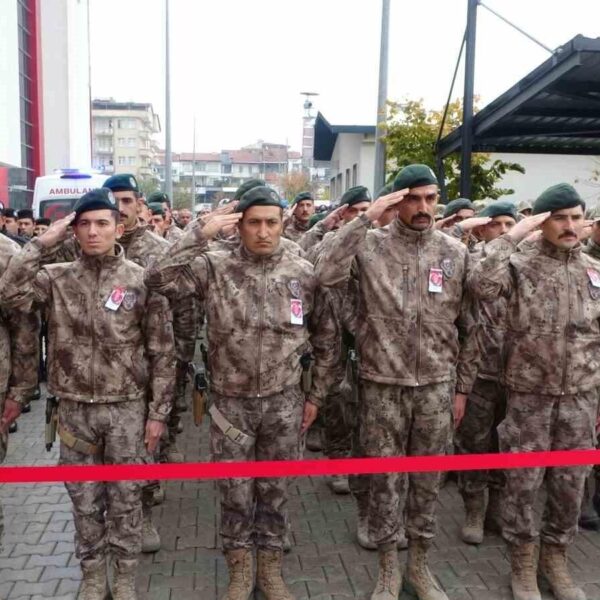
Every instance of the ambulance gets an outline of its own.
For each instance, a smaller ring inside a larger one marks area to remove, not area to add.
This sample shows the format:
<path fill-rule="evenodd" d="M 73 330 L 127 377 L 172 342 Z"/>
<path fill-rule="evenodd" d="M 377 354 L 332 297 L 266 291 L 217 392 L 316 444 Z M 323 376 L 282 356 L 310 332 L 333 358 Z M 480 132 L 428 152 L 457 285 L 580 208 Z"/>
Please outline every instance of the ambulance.
<path fill-rule="evenodd" d="M 36 178 L 32 208 L 35 218 L 45 217 L 54 221 L 70 213 L 76 201 L 84 194 L 93 189 L 102 187 L 108 176 L 96 171 L 84 171 L 76 169 L 64 169 L 55 171 L 52 175 L 43 176 Z"/>

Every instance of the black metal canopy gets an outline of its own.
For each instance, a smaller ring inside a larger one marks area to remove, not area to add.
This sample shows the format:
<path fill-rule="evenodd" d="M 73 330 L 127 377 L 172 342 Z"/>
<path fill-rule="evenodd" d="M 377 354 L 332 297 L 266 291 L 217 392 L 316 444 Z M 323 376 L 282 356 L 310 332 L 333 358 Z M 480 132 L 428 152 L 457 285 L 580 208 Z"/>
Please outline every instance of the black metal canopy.
<path fill-rule="evenodd" d="M 600 155 L 600 38 L 593 39 L 578 35 L 557 50 L 555 54 L 473 117 L 473 152 L 506 152 L 560 154 Z M 437 150 L 440 158 L 461 150 L 462 125 L 440 140 Z"/>
<path fill-rule="evenodd" d="M 314 135 L 313 158 L 318 161 L 330 161 L 333 153 L 338 134 L 342 133 L 375 134 L 376 130 L 376 126 L 344 125 L 331 125 L 323 115 L 319 112 L 315 120 L 314 129 Z"/>

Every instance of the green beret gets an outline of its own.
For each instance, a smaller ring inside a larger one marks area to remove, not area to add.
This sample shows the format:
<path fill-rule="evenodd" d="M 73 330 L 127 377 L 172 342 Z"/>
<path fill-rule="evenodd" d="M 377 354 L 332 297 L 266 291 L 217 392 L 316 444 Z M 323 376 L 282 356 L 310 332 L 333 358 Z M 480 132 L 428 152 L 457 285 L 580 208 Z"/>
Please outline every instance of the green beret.
<path fill-rule="evenodd" d="M 585 203 L 572 185 L 565 183 L 560 183 L 547 188 L 535 201 L 533 207 L 533 215 L 581 206 L 585 211 Z"/>
<path fill-rule="evenodd" d="M 131 174 L 117 174 L 108 178 L 103 185 L 103 187 L 107 188 L 114 192 L 125 191 L 130 191 L 139 192 L 139 188 L 135 176 Z"/>
<path fill-rule="evenodd" d="M 105 188 L 98 188 L 89 191 L 76 201 L 74 208 L 75 213 L 75 221 L 82 213 L 94 210 L 102 210 L 106 209 L 118 212 L 118 208 L 112 190 Z"/>
<path fill-rule="evenodd" d="M 264 180 L 258 179 L 250 179 L 238 187 L 234 195 L 232 200 L 240 200 L 245 193 L 253 188 L 261 186 L 263 188 L 266 184 Z"/>
<path fill-rule="evenodd" d="M 169 199 L 167 194 L 163 192 L 159 191 L 154 191 L 148 198 L 148 205 L 156 203 L 160 204 L 164 202 L 169 202 Z"/>
<path fill-rule="evenodd" d="M 352 206 L 358 203 L 365 202 L 371 202 L 372 200 L 369 190 L 363 186 L 356 186 L 348 189 L 342 196 L 339 203 L 340 206 L 345 204 L 349 206 Z"/>
<path fill-rule="evenodd" d="M 298 203 L 305 200 L 309 200 L 314 202 L 314 199 L 311 192 L 307 191 L 303 191 L 296 195 L 292 202 L 291 201 L 291 206 L 293 206 Z"/>
<path fill-rule="evenodd" d="M 326 217 L 329 213 L 325 211 L 317 213 L 316 213 L 311 216 L 309 220 L 309 229 L 311 228 Z"/>
<path fill-rule="evenodd" d="M 393 183 L 389 183 L 381 188 L 378 192 L 376 196 L 376 200 L 377 199 L 383 196 L 391 194 L 393 190 Z"/>
<path fill-rule="evenodd" d="M 484 217 L 488 217 L 492 218 L 500 216 L 507 216 L 512 217 L 516 222 L 517 218 L 517 207 L 513 202 L 502 200 L 489 203 L 477 216 Z"/>
<path fill-rule="evenodd" d="M 156 202 L 152 202 L 148 205 L 152 215 L 156 215 L 163 216 L 163 218 L 165 214 L 164 209 L 161 203 Z"/>
<path fill-rule="evenodd" d="M 456 214 L 461 210 L 465 209 L 469 209 L 475 211 L 475 207 L 472 202 L 468 199 L 464 198 L 458 198 L 448 203 L 445 208 L 444 213 L 444 218 L 446 218 Z"/>
<path fill-rule="evenodd" d="M 409 187 L 409 189 L 434 184 L 439 185 L 438 180 L 434 172 L 429 166 L 422 164 L 415 164 L 404 167 L 396 176 L 392 185 L 392 191 L 398 191 Z"/>
<path fill-rule="evenodd" d="M 283 208 L 283 204 L 279 196 L 275 190 L 266 186 L 256 186 L 246 192 L 241 198 L 239 203 L 236 208 L 236 212 L 243 212 L 253 206 L 275 206 Z"/>

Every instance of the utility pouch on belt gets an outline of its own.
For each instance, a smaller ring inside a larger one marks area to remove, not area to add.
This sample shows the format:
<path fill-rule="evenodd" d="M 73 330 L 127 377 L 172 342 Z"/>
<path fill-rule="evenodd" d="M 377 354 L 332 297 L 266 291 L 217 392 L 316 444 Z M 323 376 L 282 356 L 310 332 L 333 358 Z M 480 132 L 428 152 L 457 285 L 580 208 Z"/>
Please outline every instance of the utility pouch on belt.
<path fill-rule="evenodd" d="M 51 450 L 56 437 L 58 418 L 58 399 L 52 396 L 48 396 L 46 401 L 45 418 L 45 445 L 47 453 Z"/>
<path fill-rule="evenodd" d="M 58 424 L 58 436 L 65 445 L 71 449 L 79 453 L 89 455 L 96 455 L 99 451 L 99 446 L 93 444 L 77 438 Z"/>
<path fill-rule="evenodd" d="M 206 403 L 208 388 L 208 384 L 204 368 L 203 367 L 196 370 L 194 377 L 193 409 L 194 424 L 199 427 L 202 423 L 203 417 L 206 413 Z"/>
<path fill-rule="evenodd" d="M 311 371 L 312 363 L 312 357 L 310 353 L 305 353 L 301 356 L 300 361 L 302 368 L 302 373 L 301 384 L 302 390 L 305 394 L 309 394 L 311 390 L 312 382 L 312 375 Z"/>
<path fill-rule="evenodd" d="M 249 445 L 254 441 L 254 437 L 249 435 L 234 427 L 218 409 L 214 403 L 213 403 L 208 411 L 214 423 L 223 433 L 227 437 L 234 442 L 242 446 Z"/>

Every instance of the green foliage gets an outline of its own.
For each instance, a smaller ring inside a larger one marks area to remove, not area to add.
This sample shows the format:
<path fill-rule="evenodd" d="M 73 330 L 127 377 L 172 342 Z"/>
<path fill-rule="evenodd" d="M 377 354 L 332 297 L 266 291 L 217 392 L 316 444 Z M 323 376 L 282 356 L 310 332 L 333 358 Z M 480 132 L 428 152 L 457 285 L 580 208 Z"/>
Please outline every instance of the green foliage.
<path fill-rule="evenodd" d="M 147 197 L 154 192 L 159 190 L 160 188 L 158 180 L 155 178 L 145 177 L 143 178 L 138 178 L 138 185 L 140 190 L 143 194 L 145 198 L 149 198 Z"/>
<path fill-rule="evenodd" d="M 408 100 L 402 103 L 396 102 L 388 102 L 388 116 L 384 129 L 384 139 L 386 144 L 388 181 L 392 179 L 397 171 L 407 165 L 415 163 L 427 164 L 436 170 L 436 159 L 435 146 L 444 112 L 426 109 L 422 100 Z M 496 187 L 502 176 L 510 171 L 525 173 L 524 169 L 521 165 L 498 160 L 490 161 L 490 155 L 482 153 L 473 153 L 472 158 L 472 200 L 476 200 L 490 198 L 494 199 L 514 193 L 512 189 Z M 444 158 L 447 195 L 450 200 L 459 196 L 460 172 L 460 155 L 456 153 Z M 459 99 L 449 105 L 442 136 L 445 136 L 461 124 L 462 116 L 462 105 Z"/>

